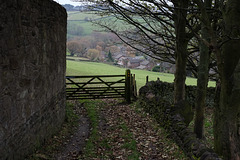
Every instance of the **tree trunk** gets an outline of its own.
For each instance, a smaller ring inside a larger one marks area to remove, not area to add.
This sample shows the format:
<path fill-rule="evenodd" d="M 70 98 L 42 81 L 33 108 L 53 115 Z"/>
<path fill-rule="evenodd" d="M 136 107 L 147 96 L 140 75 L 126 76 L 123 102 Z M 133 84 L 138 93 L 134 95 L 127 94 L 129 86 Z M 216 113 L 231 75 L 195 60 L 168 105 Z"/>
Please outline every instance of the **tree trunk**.
<path fill-rule="evenodd" d="M 196 95 L 196 99 L 195 106 L 196 110 L 195 112 L 196 114 L 194 128 L 194 132 L 196 133 L 197 137 L 198 138 L 202 139 L 204 136 L 204 111 L 206 103 L 206 94 L 208 82 L 209 64 L 210 57 L 209 52 L 209 48 L 202 42 L 200 42 L 200 62 L 198 68 L 197 90 Z M 206 40 L 208 31 L 207 32 L 206 27 L 202 27 L 202 37 L 205 41 Z"/>
<path fill-rule="evenodd" d="M 184 0 L 180 1 L 176 0 L 173 3 L 175 8 L 174 19 L 176 38 L 176 47 L 175 51 L 176 63 L 176 67 L 174 83 L 174 103 L 176 104 L 180 102 L 185 99 L 185 88 L 186 72 L 187 52 L 187 47 L 188 41 L 185 28 L 186 28 L 186 21 L 187 11 L 189 0 Z"/>
<path fill-rule="evenodd" d="M 204 3 L 205 3 L 202 7 L 204 6 L 204 10 L 202 13 L 201 17 L 203 22 L 202 21 L 201 34 L 201 39 L 199 43 L 200 45 L 200 60 L 198 68 L 198 72 L 197 87 L 196 97 L 195 108 L 196 108 L 195 115 L 194 131 L 196 134 L 197 138 L 203 139 L 204 135 L 204 111 L 206 103 L 206 95 L 208 82 L 209 68 L 210 59 L 209 46 L 206 45 L 206 43 L 209 43 L 210 39 L 210 23 L 208 14 L 206 12 L 206 7 L 210 8 L 211 6 L 211 0 L 205 0 Z"/>
<path fill-rule="evenodd" d="M 215 135 L 214 142 L 215 148 L 217 153 L 223 155 L 225 159 L 238 160 L 240 159 L 240 39 L 239 41 L 240 33 L 240 14 L 239 10 L 240 6 L 240 0 L 228 0 L 225 11 L 223 12 L 223 16 L 225 24 L 225 33 L 226 37 L 230 37 L 232 39 L 224 39 L 228 41 L 223 45 L 222 50 L 221 58 L 223 61 L 223 63 L 218 63 L 219 70 L 220 74 L 221 86 L 219 102 L 215 110 L 214 137 Z"/>

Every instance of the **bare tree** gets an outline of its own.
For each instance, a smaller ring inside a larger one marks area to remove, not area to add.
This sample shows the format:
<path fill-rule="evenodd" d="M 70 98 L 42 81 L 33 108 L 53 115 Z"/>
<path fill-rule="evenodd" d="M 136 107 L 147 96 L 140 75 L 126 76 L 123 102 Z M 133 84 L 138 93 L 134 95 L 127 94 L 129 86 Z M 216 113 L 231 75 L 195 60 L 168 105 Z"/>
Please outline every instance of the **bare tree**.
<path fill-rule="evenodd" d="M 90 1 L 95 2 L 90 9 L 103 16 L 108 16 L 108 19 L 103 18 L 97 21 L 94 21 L 94 23 L 115 34 L 124 42 L 136 50 L 158 60 L 178 65 L 175 75 L 175 102 L 177 102 L 185 99 L 185 90 L 186 68 L 187 66 L 195 76 L 197 72 L 196 61 L 194 59 L 198 58 L 196 51 L 198 51 L 198 47 L 192 38 L 193 38 L 194 34 L 193 32 L 197 32 L 200 28 L 193 18 L 187 16 L 189 12 L 188 10 L 189 0 L 179 1 L 173 0 L 171 4 L 166 0 L 162 0 L 158 1 L 152 0 L 141 1 L 137 0 L 122 1 L 120 2 L 108 0 L 104 1 Z M 186 28 L 191 25 L 191 30 Z M 192 46 L 188 48 L 188 44 Z M 191 22 L 187 19 L 192 19 Z"/>
<path fill-rule="evenodd" d="M 202 129 L 203 121 L 203 114 L 205 102 L 207 81 L 208 81 L 207 75 L 209 68 L 216 69 L 216 64 L 220 75 L 221 86 L 218 92 L 219 94 L 216 105 L 214 130 L 215 142 L 215 147 L 219 154 L 223 154 L 228 159 L 240 159 L 239 152 L 240 146 L 240 118 L 240 102 L 239 75 L 240 45 L 239 38 L 240 22 L 238 9 L 240 8 L 240 0 L 216 0 L 212 1 L 208 0 L 173 0 L 169 1 L 161 0 L 156 1 L 154 0 L 131 0 L 118 2 L 109 0 L 97 1 L 93 0 L 90 2 L 98 2 L 92 9 L 105 16 L 112 16 L 112 21 L 107 22 L 102 19 L 97 24 L 114 33 L 123 41 L 137 50 L 148 55 L 153 58 L 176 64 L 177 68 L 175 75 L 175 103 L 181 102 L 185 98 L 184 93 L 185 89 L 186 67 L 191 68 L 196 76 L 197 70 L 196 64 L 200 64 L 198 75 L 200 78 L 198 84 L 197 106 L 199 115 L 196 121 L 195 131 L 201 139 L 203 135 Z M 198 42 L 200 42 L 200 49 L 201 55 L 197 54 L 199 50 Z M 201 128 L 197 131 L 198 124 Z M 223 13 L 223 20 L 220 18 Z M 212 51 L 215 54 L 209 55 Z M 198 33 L 201 28 L 201 34 Z M 218 11 L 221 7 L 221 12 Z"/>
<path fill-rule="evenodd" d="M 80 44 L 79 42 L 75 41 L 71 41 L 67 43 L 67 48 L 70 53 L 71 56 L 75 56 L 74 55 L 79 52 Z"/>
<path fill-rule="evenodd" d="M 228 0 L 222 8 L 224 26 L 223 39 L 223 44 L 221 50 L 221 52 L 217 51 L 216 54 L 221 83 L 220 94 L 218 103 L 215 109 L 215 121 L 214 134 L 215 148 L 217 152 L 221 154 L 227 159 L 232 159 L 236 160 L 240 159 L 240 97 L 239 99 L 240 93 L 240 44 L 240 15 L 239 11 L 240 5 L 240 0 Z"/>
<path fill-rule="evenodd" d="M 239 79 L 240 71 L 240 16 L 238 10 L 240 6 L 240 1 L 236 0 L 229 0 L 225 2 L 221 0 L 215 0 L 213 4 L 214 4 L 214 9 L 221 9 L 222 19 L 215 15 L 213 18 L 213 22 L 211 23 L 207 15 L 208 9 L 206 6 L 211 6 L 212 2 L 208 1 L 194 0 L 197 4 L 202 14 L 201 18 L 202 25 L 206 28 L 202 30 L 202 43 L 204 43 L 203 47 L 207 50 L 212 49 L 213 52 L 216 58 L 218 70 L 220 75 L 220 80 L 217 86 L 216 99 L 214 118 L 214 146 L 217 153 L 224 156 L 225 159 L 240 159 L 240 116 L 240 88 L 239 90 L 240 83 Z M 209 57 L 205 57 L 204 61 L 207 62 L 207 58 Z M 203 55 L 208 56 L 207 52 Z M 218 27 L 222 25 L 219 31 Z"/>
<path fill-rule="evenodd" d="M 197 137 L 198 138 L 202 139 L 204 136 L 204 111 L 206 103 L 206 95 L 208 83 L 210 58 L 211 51 L 209 46 L 210 40 L 209 30 L 211 30 L 210 14 L 206 12 L 206 11 L 211 9 L 212 5 L 212 0 L 205 0 L 204 2 L 200 1 L 197 1 L 198 6 L 200 6 L 201 10 L 200 20 L 204 22 L 201 25 L 201 38 L 199 38 L 200 54 L 200 59 L 198 69 L 197 90 L 196 95 L 195 110 L 196 108 L 195 114 L 196 112 L 194 127 L 194 132 L 196 133 Z"/>

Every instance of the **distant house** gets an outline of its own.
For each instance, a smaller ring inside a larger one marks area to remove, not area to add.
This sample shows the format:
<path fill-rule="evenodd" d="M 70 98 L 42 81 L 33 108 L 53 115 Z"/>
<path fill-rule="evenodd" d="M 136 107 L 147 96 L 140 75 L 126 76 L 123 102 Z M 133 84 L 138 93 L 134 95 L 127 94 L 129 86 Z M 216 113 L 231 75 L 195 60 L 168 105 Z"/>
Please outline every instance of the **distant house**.
<path fill-rule="evenodd" d="M 115 53 L 114 57 L 113 55 L 114 60 L 118 65 L 125 66 L 127 65 L 128 59 L 125 54 L 118 53 L 118 54 Z"/>
<path fill-rule="evenodd" d="M 126 67 L 129 61 L 129 58 L 127 57 L 123 57 L 119 58 L 119 60 L 117 62 L 117 64 L 122 66 Z"/>
<path fill-rule="evenodd" d="M 144 56 L 135 56 L 134 59 L 140 59 L 144 61 L 145 60 Z"/>
<path fill-rule="evenodd" d="M 140 65 L 141 66 L 145 66 L 145 68 L 143 69 L 152 70 L 152 68 L 153 68 L 155 64 L 154 63 L 147 60 L 145 60 L 141 62 Z"/>
<path fill-rule="evenodd" d="M 119 61 L 120 58 L 126 57 L 126 55 L 120 53 L 116 54 L 116 52 L 114 57 L 113 55 L 114 60 Z"/>
<path fill-rule="evenodd" d="M 151 70 L 155 64 L 154 63 L 147 60 L 142 56 L 137 56 L 133 58 L 125 55 L 126 54 L 122 54 L 118 53 L 120 54 L 114 56 L 114 60 L 116 61 L 118 65 L 130 68 L 144 69 Z"/>
<path fill-rule="evenodd" d="M 143 60 L 142 59 L 134 58 L 129 58 L 129 60 L 127 64 L 127 67 L 130 68 L 136 68 L 140 66 L 140 64 Z"/>
<path fill-rule="evenodd" d="M 146 69 L 146 66 L 145 65 L 141 65 L 136 68 L 137 69 L 143 69 L 141 70 Z"/>
<path fill-rule="evenodd" d="M 150 63 L 148 60 L 145 60 L 140 63 L 140 64 L 146 66 Z"/>

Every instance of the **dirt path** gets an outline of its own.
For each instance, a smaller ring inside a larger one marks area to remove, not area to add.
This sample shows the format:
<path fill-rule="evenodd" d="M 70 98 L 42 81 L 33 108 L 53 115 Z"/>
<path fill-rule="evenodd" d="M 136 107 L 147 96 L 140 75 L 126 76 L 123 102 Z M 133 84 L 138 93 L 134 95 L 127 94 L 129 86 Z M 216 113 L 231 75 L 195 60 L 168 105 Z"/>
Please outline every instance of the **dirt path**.
<path fill-rule="evenodd" d="M 98 124 L 96 130 L 91 127 L 91 121 L 87 117 L 85 108 L 83 104 L 76 103 L 77 107 L 74 111 L 80 116 L 74 134 L 67 138 L 62 140 L 61 146 L 59 146 L 57 151 L 51 154 L 46 155 L 47 152 L 41 153 L 41 151 L 37 152 L 38 156 L 38 159 L 52 159 L 65 160 L 84 159 L 91 160 L 113 160 L 117 159 L 126 160 L 130 159 L 137 160 L 182 160 L 187 159 L 182 152 L 172 141 L 167 138 L 167 135 L 150 116 L 144 113 L 143 110 L 133 105 L 127 105 L 117 100 L 112 99 L 108 100 L 103 100 L 98 103 L 102 105 L 96 106 L 96 112 L 98 116 L 97 120 Z M 90 136 L 95 135 L 95 138 Z"/>
<path fill-rule="evenodd" d="M 83 151 L 90 133 L 90 128 L 91 128 L 89 119 L 86 110 L 82 104 L 76 101 L 72 101 L 71 103 L 72 105 L 71 109 L 67 111 L 69 115 L 65 117 L 69 117 L 68 122 L 64 122 L 64 123 L 58 134 L 54 136 L 50 139 L 33 154 L 28 156 L 25 160 L 77 160 L 79 156 L 83 154 Z"/>
<path fill-rule="evenodd" d="M 78 159 L 78 156 L 82 154 L 83 154 L 83 150 L 85 146 L 86 142 L 86 140 L 89 136 L 90 132 L 90 125 L 88 117 L 85 115 L 80 115 L 78 122 L 78 124 L 77 129 L 76 129 L 74 134 L 70 136 L 71 138 L 64 143 L 64 145 L 58 153 L 55 158 L 59 160 L 74 159 Z"/>
<path fill-rule="evenodd" d="M 165 160 L 176 159 L 185 159 L 180 151 L 176 145 L 166 138 L 166 134 L 164 130 L 160 128 L 154 120 L 148 115 L 144 114 L 143 110 L 134 106 L 121 103 L 115 100 L 105 100 L 105 103 L 108 104 L 101 108 L 101 112 L 105 120 L 107 128 L 100 132 L 100 137 L 99 141 L 107 141 L 109 148 L 103 147 L 98 147 L 96 153 L 100 153 L 106 159 L 132 159 L 155 160 L 160 160 L 167 159 Z M 108 150 L 106 153 L 106 149 Z"/>

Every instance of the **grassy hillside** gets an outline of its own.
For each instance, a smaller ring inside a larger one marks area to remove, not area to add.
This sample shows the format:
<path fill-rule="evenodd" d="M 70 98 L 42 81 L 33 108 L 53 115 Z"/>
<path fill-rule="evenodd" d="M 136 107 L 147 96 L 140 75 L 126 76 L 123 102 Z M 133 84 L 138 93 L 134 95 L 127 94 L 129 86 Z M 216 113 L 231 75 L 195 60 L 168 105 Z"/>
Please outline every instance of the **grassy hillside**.
<path fill-rule="evenodd" d="M 91 13 L 92 12 L 87 12 L 73 11 L 69 11 L 68 14 L 68 31 L 72 30 L 72 26 L 73 27 L 79 26 L 82 27 L 83 31 L 82 35 L 87 36 L 85 35 L 90 35 L 94 30 L 98 30 L 100 28 L 94 25 L 89 21 L 87 20 L 93 19 L 97 19 L 101 18 L 101 17 Z"/>
<path fill-rule="evenodd" d="M 87 17 L 91 19 L 95 19 L 100 18 L 100 17 L 94 14 L 91 14 L 91 12 L 87 12 L 73 11 L 69 11 L 67 12 L 68 14 L 68 20 L 83 20 Z"/>
<path fill-rule="evenodd" d="M 95 18 L 91 16 L 95 16 L 93 14 L 89 14 L 85 12 L 75 11 L 69 11 L 68 14 L 68 36 L 80 36 L 75 34 L 78 32 L 79 29 L 77 28 L 80 27 L 84 30 L 79 31 L 82 32 L 77 34 L 85 35 L 89 35 L 94 31 L 92 30 L 98 29 L 94 26 L 93 26 L 91 22 L 84 20 L 87 18 Z M 76 33 L 72 33 L 73 30 Z"/>
<path fill-rule="evenodd" d="M 69 61 L 68 59 L 67 64 L 67 75 L 112 75 L 121 74 L 119 75 L 125 74 L 125 68 L 121 68 L 114 66 L 106 64 L 93 62 L 83 62 Z M 161 81 L 170 82 L 170 83 L 174 81 L 174 75 L 172 74 L 163 73 L 151 72 L 149 71 L 132 69 L 131 72 L 136 75 L 137 87 L 138 89 L 146 83 L 146 76 L 149 76 L 149 81 L 153 80 L 157 80 L 158 76 L 159 77 Z M 189 85 L 196 85 L 197 82 L 196 79 L 187 77 L 186 84 Z M 215 82 L 210 82 L 209 86 L 215 86 Z"/>
<path fill-rule="evenodd" d="M 83 31 L 81 34 L 82 36 L 86 36 L 91 34 L 92 32 L 100 29 L 99 26 L 93 25 L 93 23 L 87 20 L 94 20 L 105 19 L 106 17 L 106 20 L 110 21 L 110 20 L 115 22 L 115 25 L 120 26 L 127 26 L 127 24 L 122 25 L 124 23 L 118 20 L 116 22 L 116 18 L 112 17 L 113 16 L 102 17 L 95 14 L 91 14 L 94 12 L 88 12 L 72 11 L 68 11 L 68 31 L 72 30 L 77 27 L 82 27 Z M 70 37 L 71 36 L 75 36 L 72 34 L 68 33 Z M 127 27 L 130 28 L 131 26 Z M 138 20 L 141 21 L 141 19 Z"/>

